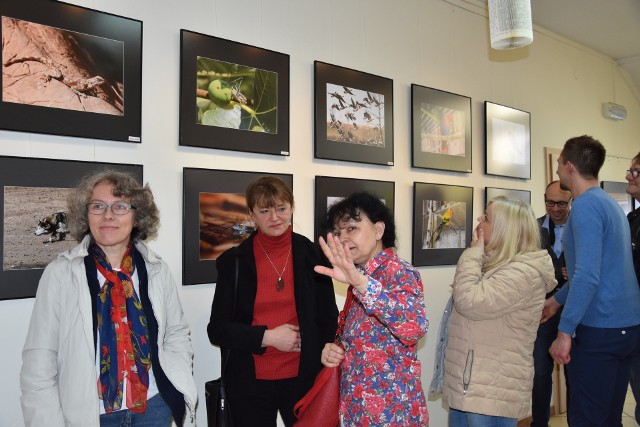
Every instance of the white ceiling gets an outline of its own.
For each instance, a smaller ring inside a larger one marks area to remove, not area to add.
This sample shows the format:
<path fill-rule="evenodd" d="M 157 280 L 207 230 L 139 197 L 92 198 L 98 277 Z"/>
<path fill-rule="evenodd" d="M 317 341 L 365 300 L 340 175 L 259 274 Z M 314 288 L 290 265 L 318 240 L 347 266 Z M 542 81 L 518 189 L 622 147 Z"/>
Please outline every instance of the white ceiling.
<path fill-rule="evenodd" d="M 615 60 L 619 67 L 629 75 L 635 88 L 636 97 L 640 92 L 640 0 L 531 0 L 532 18 L 534 25 L 547 29 L 557 34 L 586 46 Z"/>

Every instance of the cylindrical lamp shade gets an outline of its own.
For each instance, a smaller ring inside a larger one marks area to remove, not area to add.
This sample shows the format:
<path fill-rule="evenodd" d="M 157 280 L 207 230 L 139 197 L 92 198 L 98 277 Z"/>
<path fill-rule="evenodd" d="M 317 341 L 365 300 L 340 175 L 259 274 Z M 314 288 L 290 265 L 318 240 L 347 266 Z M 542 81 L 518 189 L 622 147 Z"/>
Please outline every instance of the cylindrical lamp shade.
<path fill-rule="evenodd" d="M 533 40 L 531 9 L 530 0 L 488 0 L 491 47 L 495 49 L 511 49 L 529 45 Z"/>

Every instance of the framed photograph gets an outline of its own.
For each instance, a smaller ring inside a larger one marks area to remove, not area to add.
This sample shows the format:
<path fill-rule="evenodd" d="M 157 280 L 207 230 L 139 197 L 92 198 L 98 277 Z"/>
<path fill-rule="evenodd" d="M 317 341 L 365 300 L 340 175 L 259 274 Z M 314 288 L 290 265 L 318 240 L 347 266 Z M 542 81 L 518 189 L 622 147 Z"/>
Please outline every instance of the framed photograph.
<path fill-rule="evenodd" d="M 552 181 L 559 180 L 559 177 L 556 172 L 557 171 L 558 161 L 560 154 L 562 150 L 560 149 L 548 147 L 544 147 L 545 168 L 545 172 L 547 185 L 551 183 Z"/>
<path fill-rule="evenodd" d="M 245 196 L 245 189 L 250 182 L 262 176 L 275 176 L 280 178 L 293 188 L 293 175 L 256 172 L 248 172 L 191 168 L 183 168 L 183 285 L 190 285 L 217 282 L 216 258 L 223 252 L 242 243 L 256 228 L 250 218 Z"/>
<path fill-rule="evenodd" d="M 626 191 L 627 186 L 628 186 L 627 182 L 602 181 L 600 183 L 601 188 L 611 196 L 620 206 L 623 210 L 625 214 L 628 214 L 636 208 L 636 202 Z"/>
<path fill-rule="evenodd" d="M 473 188 L 471 187 L 414 182 L 414 210 L 412 264 L 416 266 L 451 265 L 456 264 L 460 255 L 471 242 L 473 219 L 472 215 L 473 199 Z"/>
<path fill-rule="evenodd" d="M 4 219 L 0 225 L 0 250 L 2 254 L 2 271 L 0 271 L 0 300 L 34 297 L 44 267 L 56 258 L 59 253 L 78 245 L 69 233 L 66 220 L 67 197 L 83 176 L 105 169 L 112 169 L 130 173 L 143 183 L 143 166 L 138 165 L 28 158 L 0 156 L 0 202 Z"/>
<path fill-rule="evenodd" d="M 2 89 L 0 104 L 0 128 L 8 130 L 140 143 L 141 139 L 141 93 L 142 21 L 136 20 L 56 1 L 29 2 L 8 1 L 0 3 L 0 31 L 2 38 L 2 72 L 0 78 Z"/>
<path fill-rule="evenodd" d="M 486 145 L 485 168 L 485 174 L 527 179 L 531 179 L 531 134 L 530 113 L 501 105 L 485 101 L 485 141 Z"/>
<path fill-rule="evenodd" d="M 333 177 L 323 176 L 315 176 L 315 220 L 314 235 L 317 241 L 318 237 L 324 234 L 322 228 L 322 224 L 329 208 L 335 203 L 345 198 L 355 192 L 365 191 L 378 196 L 390 210 L 393 215 L 394 211 L 395 191 L 395 183 L 391 181 L 383 181 Z"/>
<path fill-rule="evenodd" d="M 485 187 L 485 210 L 489 201 L 496 197 L 501 196 L 514 199 L 519 199 L 523 201 L 528 204 L 531 204 L 531 192 L 527 190 L 521 190 L 501 188 L 491 187 Z"/>
<path fill-rule="evenodd" d="M 471 107 L 471 98 L 435 89 L 412 84 L 411 89 L 412 127 L 412 167 L 446 170 L 464 172 L 472 172 L 471 153 L 472 146 Z"/>
<path fill-rule="evenodd" d="M 315 95 L 315 158 L 357 162 L 392 166 L 394 161 L 393 140 L 393 81 L 390 79 L 326 63 L 314 61 Z"/>
<path fill-rule="evenodd" d="M 289 156 L 289 123 L 290 59 L 289 55 L 181 29 L 180 78 L 180 145 Z"/>

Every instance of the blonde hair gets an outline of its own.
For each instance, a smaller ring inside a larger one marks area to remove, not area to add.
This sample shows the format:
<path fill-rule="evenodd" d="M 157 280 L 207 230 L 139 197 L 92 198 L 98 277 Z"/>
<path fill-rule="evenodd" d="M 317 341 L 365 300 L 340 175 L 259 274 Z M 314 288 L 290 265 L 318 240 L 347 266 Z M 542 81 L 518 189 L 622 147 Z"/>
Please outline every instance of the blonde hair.
<path fill-rule="evenodd" d="M 492 206 L 491 231 L 491 237 L 485 248 L 487 254 L 483 267 L 483 271 L 488 271 L 513 260 L 516 255 L 532 252 L 539 251 L 541 247 L 539 226 L 531 205 L 520 200 L 500 196 L 493 199 L 488 203 Z"/>

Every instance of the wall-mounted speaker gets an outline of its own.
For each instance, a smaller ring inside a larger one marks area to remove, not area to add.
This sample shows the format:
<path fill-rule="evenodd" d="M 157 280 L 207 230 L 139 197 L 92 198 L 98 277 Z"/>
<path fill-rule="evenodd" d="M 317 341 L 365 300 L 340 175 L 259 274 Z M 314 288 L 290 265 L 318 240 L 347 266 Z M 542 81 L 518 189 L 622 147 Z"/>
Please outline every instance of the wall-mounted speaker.
<path fill-rule="evenodd" d="M 609 102 L 603 104 L 603 115 L 607 118 L 613 120 L 624 120 L 627 116 L 627 111 L 625 107 L 621 105 Z"/>

